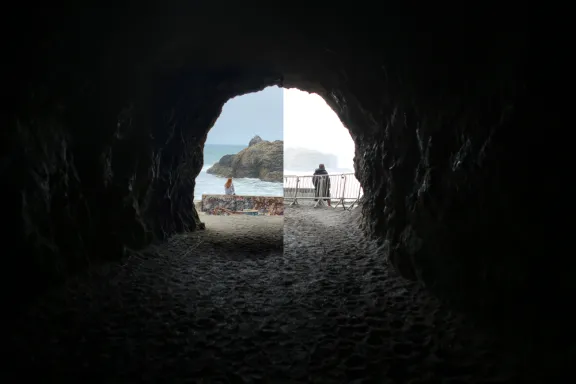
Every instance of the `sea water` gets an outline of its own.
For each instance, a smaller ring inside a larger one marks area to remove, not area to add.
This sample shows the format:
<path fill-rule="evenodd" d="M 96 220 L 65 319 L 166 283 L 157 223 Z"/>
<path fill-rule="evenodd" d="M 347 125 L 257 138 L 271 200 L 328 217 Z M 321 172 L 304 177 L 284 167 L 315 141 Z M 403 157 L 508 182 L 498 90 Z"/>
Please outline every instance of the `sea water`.
<path fill-rule="evenodd" d="M 226 178 L 213 175 L 206 172 L 212 165 L 216 163 L 225 155 L 236 154 L 246 147 L 245 145 L 230 145 L 206 144 L 204 148 L 204 165 L 200 173 L 196 179 L 195 196 L 195 200 L 200 200 L 202 194 L 224 194 L 224 185 Z M 255 178 L 233 178 L 236 195 L 261 196 L 283 196 L 283 182 L 268 182 Z"/>

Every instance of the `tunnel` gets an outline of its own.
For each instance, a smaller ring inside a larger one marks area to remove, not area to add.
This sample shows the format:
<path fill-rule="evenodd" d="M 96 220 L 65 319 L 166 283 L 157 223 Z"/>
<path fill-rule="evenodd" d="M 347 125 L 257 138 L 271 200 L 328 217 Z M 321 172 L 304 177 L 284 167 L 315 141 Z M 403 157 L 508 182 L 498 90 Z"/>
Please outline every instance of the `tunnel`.
<path fill-rule="evenodd" d="M 21 311 L 41 293 L 95 264 L 120 262 L 128 252 L 160 244 L 175 235 L 204 229 L 193 203 L 195 179 L 203 165 L 202 150 L 207 135 L 228 99 L 276 85 L 316 93 L 323 97 L 347 127 L 355 143 L 354 170 L 364 190 L 359 229 L 380 245 L 380 254 L 404 280 L 413 281 L 454 310 L 460 311 L 513 343 L 519 342 L 527 356 L 526 372 L 540 369 L 548 380 L 572 362 L 574 282 L 564 220 L 554 215 L 569 213 L 555 203 L 566 194 L 567 173 L 552 131 L 567 122 L 539 107 L 543 95 L 553 95 L 551 82 L 542 81 L 543 62 L 537 57 L 540 47 L 526 30 L 502 32 L 486 25 L 456 31 L 439 26 L 427 30 L 407 21 L 400 29 L 392 14 L 366 23 L 370 9 L 354 20 L 343 9 L 328 17 L 322 7 L 304 12 L 229 4 L 214 6 L 200 2 L 172 8 L 168 5 L 126 6 L 115 9 L 64 6 L 13 12 L 13 20 L 31 33 L 18 33 L 6 42 L 5 123 L 2 142 L 3 236 L 4 283 L 10 288 L 5 308 Z"/>

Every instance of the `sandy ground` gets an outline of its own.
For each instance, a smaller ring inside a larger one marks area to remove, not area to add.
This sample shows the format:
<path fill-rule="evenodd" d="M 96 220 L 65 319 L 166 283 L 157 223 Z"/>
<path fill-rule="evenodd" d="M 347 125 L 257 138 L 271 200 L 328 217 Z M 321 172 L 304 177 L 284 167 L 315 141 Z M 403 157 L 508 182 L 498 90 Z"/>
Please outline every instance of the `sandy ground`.
<path fill-rule="evenodd" d="M 238 260 L 267 257 L 272 255 L 281 256 L 283 251 L 284 216 L 246 216 L 242 215 L 224 216 L 207 215 L 200 212 L 200 218 L 206 225 L 206 230 L 189 236 L 199 235 L 198 240 L 213 248 L 208 251 L 212 254 L 217 254 L 233 260 Z"/>
<path fill-rule="evenodd" d="M 26 367 L 19 374 L 20 382 L 27 375 L 42 375 L 43 381 L 107 383 L 503 383 L 515 379 L 513 373 L 520 370 L 519 357 L 506 356 L 495 341 L 440 305 L 420 288 L 389 273 L 380 251 L 373 242 L 364 239 L 346 211 L 302 206 L 287 208 L 285 217 L 226 217 L 202 216 L 208 230 L 174 237 L 169 243 L 132 257 L 124 264 L 101 268 L 44 297 L 12 330 L 14 368 Z"/>

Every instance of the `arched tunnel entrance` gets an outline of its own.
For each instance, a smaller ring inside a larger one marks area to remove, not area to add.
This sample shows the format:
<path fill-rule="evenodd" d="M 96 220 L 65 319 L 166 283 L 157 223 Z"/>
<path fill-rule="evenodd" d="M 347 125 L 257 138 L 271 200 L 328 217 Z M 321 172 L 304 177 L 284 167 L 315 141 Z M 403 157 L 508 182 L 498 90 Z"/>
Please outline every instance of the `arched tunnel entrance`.
<path fill-rule="evenodd" d="M 201 172 L 197 175 L 194 196 L 196 211 L 206 228 L 193 240 L 204 246 L 184 251 L 189 255 L 203 254 L 214 260 L 221 257 L 223 261 L 241 261 L 237 265 L 225 267 L 232 270 L 245 270 L 243 261 L 282 257 L 283 245 L 283 216 L 282 177 L 283 155 L 283 89 L 276 87 L 269 87 L 261 91 L 238 96 L 229 100 L 223 107 L 220 116 L 208 134 L 203 150 L 204 163 Z"/>
<path fill-rule="evenodd" d="M 131 250 L 140 250 L 178 234 L 196 231 L 201 225 L 193 204 L 194 178 L 201 168 L 202 145 L 223 104 L 232 97 L 274 85 L 293 87 L 321 94 L 349 129 L 356 145 L 355 170 L 365 192 L 360 226 L 382 258 L 387 258 L 403 278 L 415 282 L 453 308 L 525 342 L 522 347 L 530 366 L 516 367 L 515 374 L 548 379 L 574 361 L 568 351 L 573 339 L 572 315 L 549 300 L 572 303 L 574 291 L 570 260 L 557 256 L 553 265 L 542 260 L 547 255 L 565 255 L 561 227 L 547 209 L 534 209 L 534 174 L 538 174 L 539 199 L 562 195 L 562 184 L 550 170 L 558 168 L 558 155 L 552 147 L 542 147 L 541 136 L 527 134 L 547 125 L 547 116 L 537 108 L 540 86 L 528 34 L 481 30 L 458 33 L 422 32 L 387 33 L 377 24 L 363 23 L 347 34 L 337 19 L 321 24 L 313 17 L 300 23 L 280 23 L 271 9 L 244 10 L 244 24 L 220 21 L 206 36 L 209 7 L 188 5 L 176 12 L 163 7 L 132 12 L 130 7 L 111 14 L 108 10 L 30 11 L 23 17 L 14 15 L 21 25 L 42 29 L 42 35 L 21 35 L 7 43 L 13 61 L 7 64 L 8 119 L 2 141 L 2 187 L 8 203 L 3 213 L 5 253 L 4 280 L 12 290 L 7 305 L 21 311 L 16 305 L 51 284 L 103 261 L 120 260 Z M 218 356 L 210 339 L 196 344 L 190 355 Z M 99 367 L 108 372 L 121 372 L 116 360 Z M 111 354 L 95 346 L 89 358 Z M 402 381 L 410 372 L 399 371 L 390 380 Z M 308 382 L 300 377 L 283 376 L 288 382 Z M 186 299 L 207 300 L 201 291 Z M 199 320 L 199 326 L 214 327 L 212 320 Z M 171 301 L 169 294 L 149 300 Z M 23 362 L 34 368 L 33 359 L 27 355 Z M 281 375 L 260 380 L 279 382 Z M 132 369 L 145 361 L 127 363 Z M 540 156 L 534 156 L 534 148 L 541 148 Z M 358 357 L 343 352 L 351 361 Z M 353 322 L 346 323 L 352 335 Z M 436 378 L 445 375 L 439 367 Z M 191 314 L 182 311 L 180 320 Z"/>

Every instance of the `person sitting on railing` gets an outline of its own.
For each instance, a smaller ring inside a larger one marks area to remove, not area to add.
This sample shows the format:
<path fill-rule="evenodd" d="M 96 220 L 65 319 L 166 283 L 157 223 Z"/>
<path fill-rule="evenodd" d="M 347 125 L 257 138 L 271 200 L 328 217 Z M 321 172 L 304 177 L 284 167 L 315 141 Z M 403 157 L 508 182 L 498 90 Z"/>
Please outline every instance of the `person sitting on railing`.
<path fill-rule="evenodd" d="M 225 186 L 225 194 L 228 195 L 235 195 L 235 191 L 234 186 L 232 180 L 232 178 L 228 178 L 228 179 L 224 186 Z"/>
<path fill-rule="evenodd" d="M 325 168 L 324 164 L 319 164 L 319 168 L 316 169 L 313 175 L 312 181 L 315 188 L 315 198 L 321 197 L 325 197 L 324 201 L 326 201 L 328 206 L 331 206 L 330 193 L 330 179 L 328 173 Z M 315 201 L 319 201 L 316 198 Z"/>

